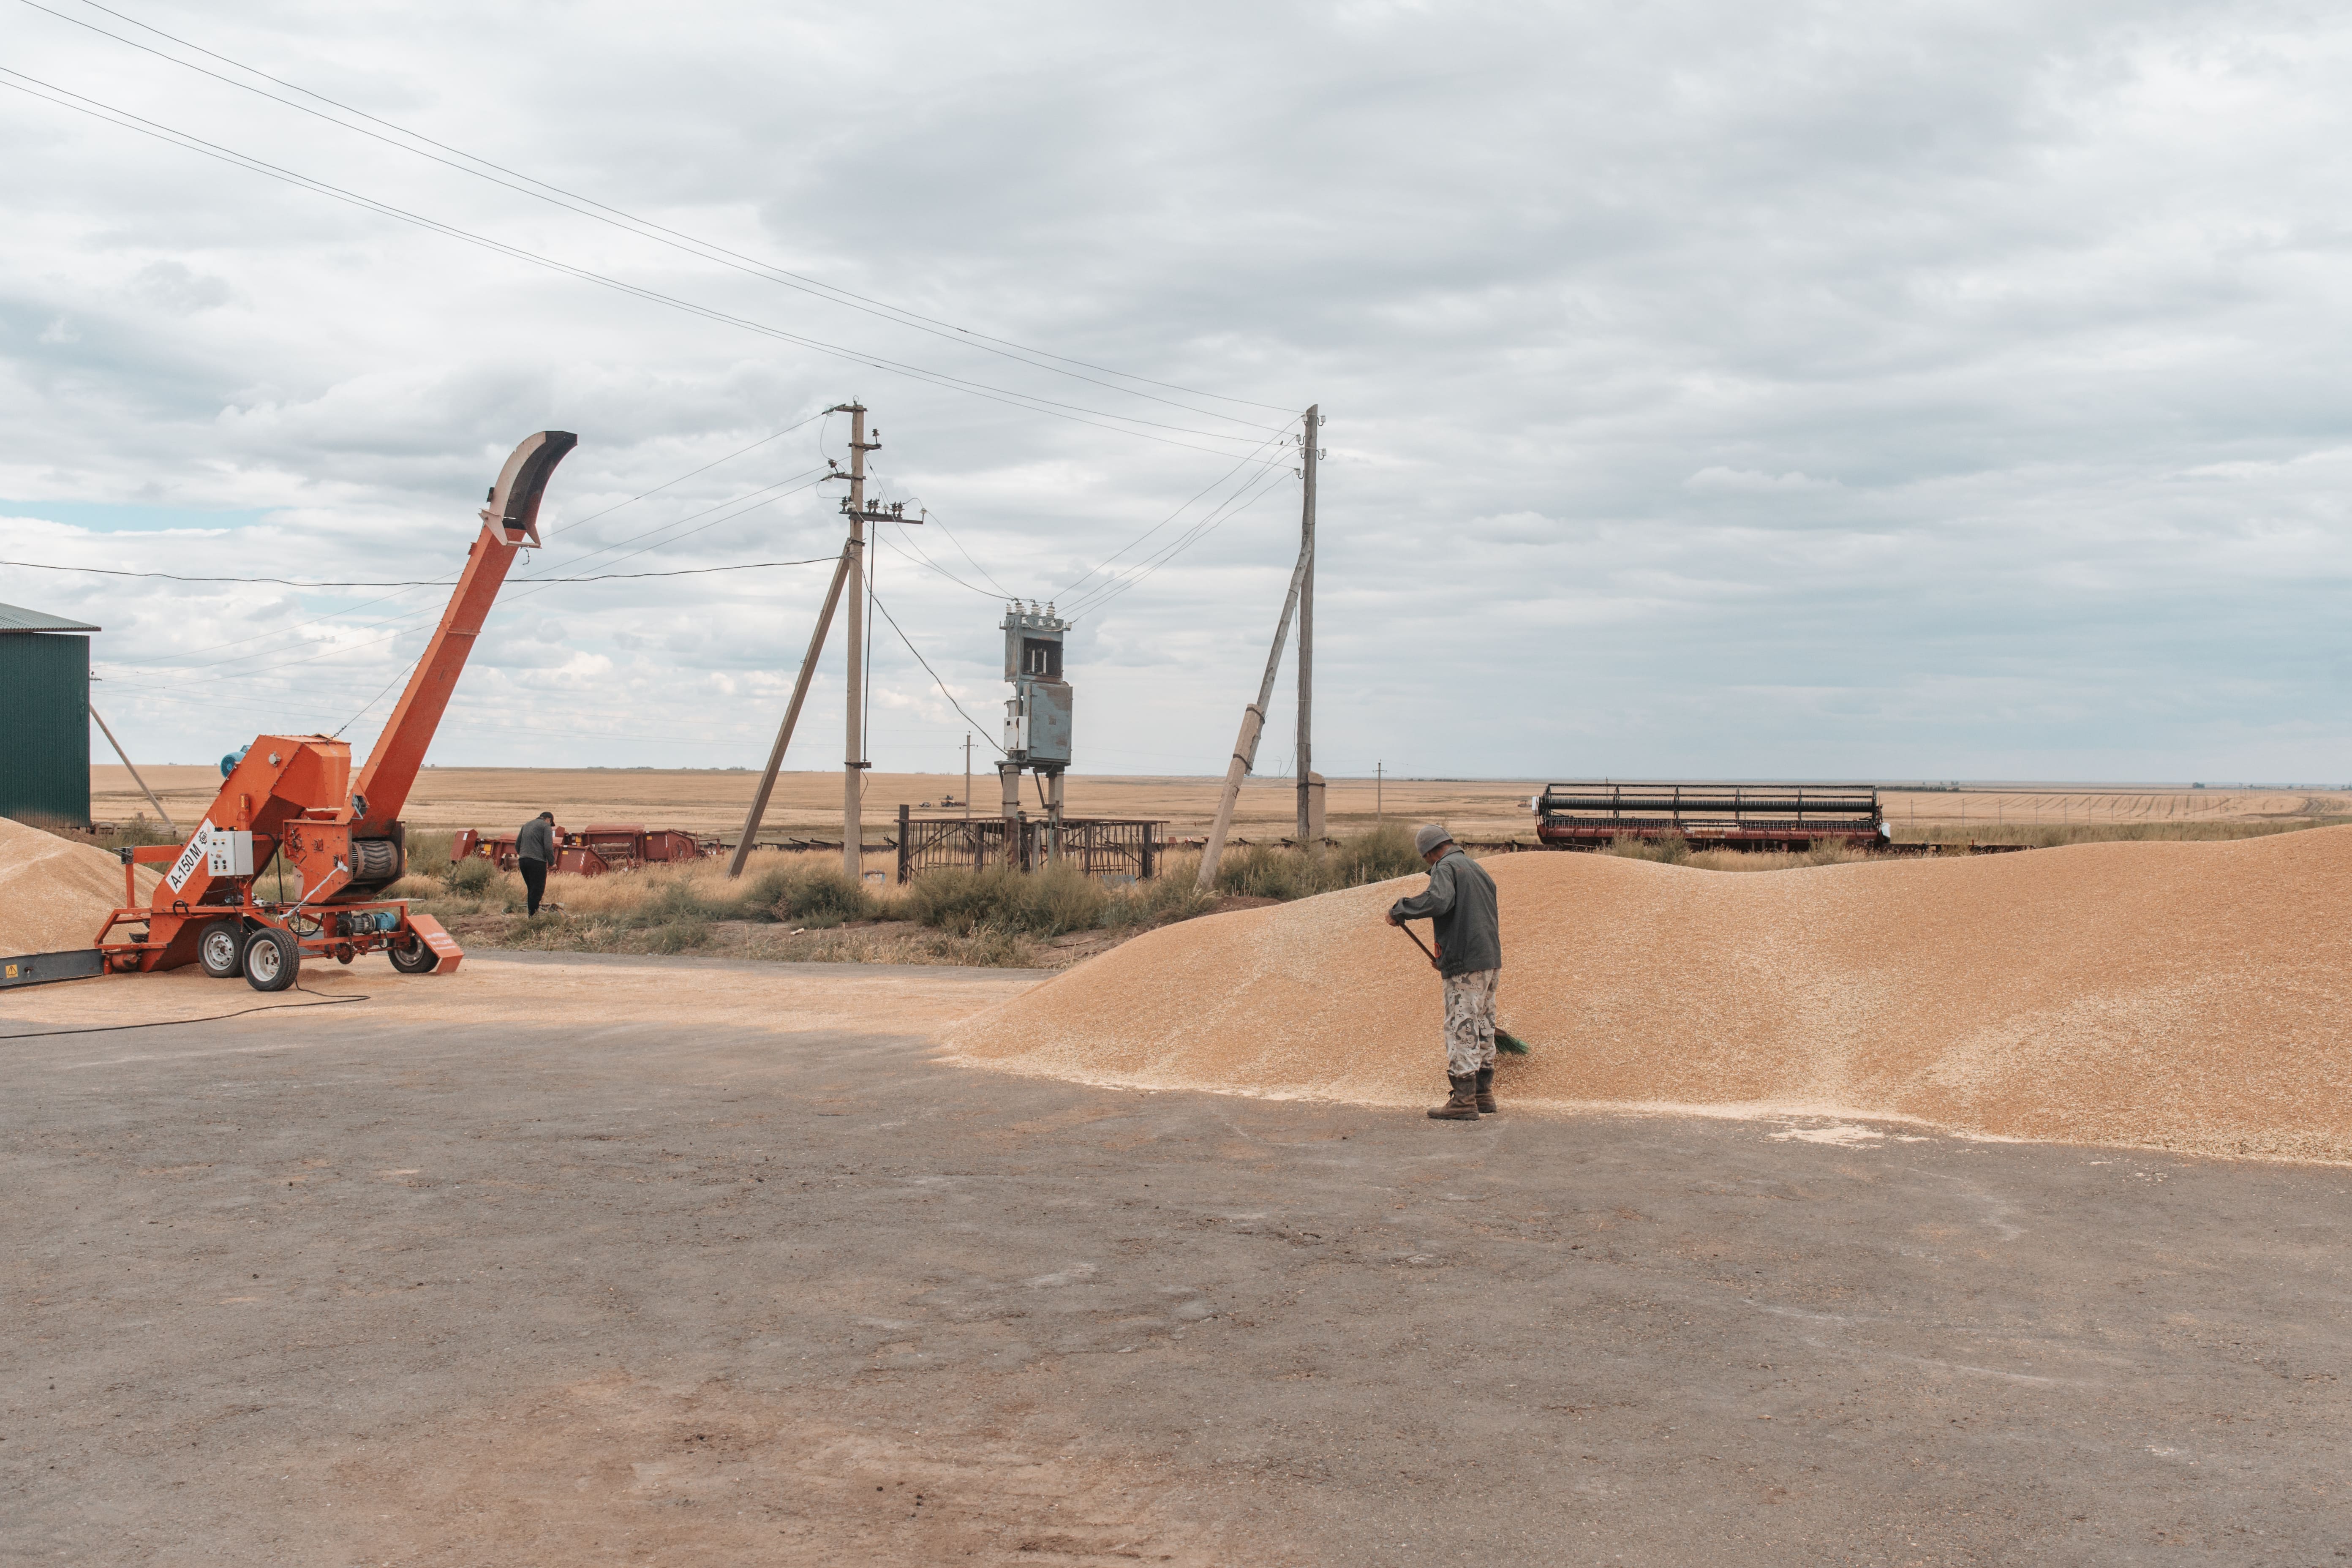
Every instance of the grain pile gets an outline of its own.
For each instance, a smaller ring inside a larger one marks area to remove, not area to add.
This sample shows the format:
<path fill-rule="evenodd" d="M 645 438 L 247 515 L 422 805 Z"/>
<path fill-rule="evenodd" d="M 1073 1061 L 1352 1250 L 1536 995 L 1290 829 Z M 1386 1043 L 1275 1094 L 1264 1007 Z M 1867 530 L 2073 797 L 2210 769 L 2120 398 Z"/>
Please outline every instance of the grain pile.
<path fill-rule="evenodd" d="M 2352 1159 L 2351 827 L 2224 844 L 2114 842 L 1982 858 L 1882 862 L 1744 877 L 1592 855 L 1518 855 L 1486 861 L 1499 887 L 1506 947 L 1500 1015 L 1537 1054 L 1501 1061 L 1501 1086 L 1514 1102 L 1895 1117 L 1995 1135 L 2334 1160 Z M 948 1036 L 955 1060 L 1104 1083 L 1420 1106 L 1443 1091 L 1437 984 L 1424 960 L 1380 915 L 1418 877 L 1271 909 L 1213 917 L 1160 930 L 974 1018 Z"/>
<path fill-rule="evenodd" d="M 0 816 L 0 955 L 32 954 L 89 947 L 107 914 L 121 901 L 124 889 L 121 864 L 114 855 L 89 845 L 77 843 Z M 154 872 L 139 871 L 142 902 L 157 880 Z"/>

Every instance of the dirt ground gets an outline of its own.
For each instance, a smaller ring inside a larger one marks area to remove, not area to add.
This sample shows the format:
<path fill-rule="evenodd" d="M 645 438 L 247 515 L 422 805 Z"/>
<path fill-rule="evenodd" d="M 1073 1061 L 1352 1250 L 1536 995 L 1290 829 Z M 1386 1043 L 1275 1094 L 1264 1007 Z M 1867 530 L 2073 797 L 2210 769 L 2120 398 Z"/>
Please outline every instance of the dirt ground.
<path fill-rule="evenodd" d="M 261 999 L 236 983 L 155 976 L 0 995 L 0 1035 L 267 1006 L 302 1013 L 6 1041 L 0 1109 L 0 1289 L 12 1352 L 0 1366 L 0 1557 L 89 1564 L 539 1565 L 688 1563 L 1423 1564 L 2315 1564 L 2343 1560 L 2352 1172 L 1954 1138 L 1856 1123 L 1510 1114 L 1465 1126 L 1345 1106 L 1108 1089 L 961 1069 L 936 1059 L 930 1031 L 1034 980 L 987 971 L 791 970 L 724 961 L 473 958 L 457 977 L 402 979 L 381 966 L 305 974 L 321 994 Z"/>
<path fill-rule="evenodd" d="M 415 826 L 509 829 L 541 809 L 553 809 L 567 828 L 598 821 L 632 822 L 733 837 L 740 829 L 757 775 L 745 771 L 570 770 L 427 768 L 421 773 L 405 819 Z M 2038 787 L 1961 792 L 1884 792 L 1882 809 L 1899 832 L 1910 826 L 2260 820 L 2352 812 L 2352 793 L 2312 791 L 2162 790 L 2128 785 L 2089 789 Z M 1544 782 L 1331 779 L 1327 784 L 1328 824 L 1334 832 L 1356 832 L 1381 820 L 1442 820 L 1465 837 L 1532 837 L 1535 822 L 1527 804 Z M 1071 776 L 1067 779 L 1067 810 L 1076 816 L 1165 818 L 1170 836 L 1198 835 L 1213 818 L 1221 780 L 1208 777 Z M 762 829 L 767 836 L 840 837 L 840 774 L 828 772 L 782 774 Z M 962 775 L 877 773 L 869 775 L 865 816 L 868 843 L 886 837 L 899 805 L 965 798 Z M 1243 838 L 1280 838 L 1295 827 L 1295 787 L 1288 779 L 1258 778 L 1244 785 L 1234 830 Z M 216 767 L 142 768 L 183 827 L 191 826 L 219 788 Z M 93 766 L 93 813 L 100 820 L 121 820 L 150 808 L 121 765 Z M 972 779 L 976 812 L 996 811 L 994 775 L 983 772 Z"/>

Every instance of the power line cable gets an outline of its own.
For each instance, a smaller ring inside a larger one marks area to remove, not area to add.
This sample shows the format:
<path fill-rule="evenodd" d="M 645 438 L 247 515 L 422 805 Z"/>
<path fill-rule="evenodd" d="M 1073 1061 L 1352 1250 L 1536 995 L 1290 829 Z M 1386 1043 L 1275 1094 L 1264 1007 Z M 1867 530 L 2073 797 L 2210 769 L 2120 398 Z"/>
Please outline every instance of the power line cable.
<path fill-rule="evenodd" d="M 226 1014 L 123 1024 L 47 1030 L 0 1036 L 0 1042 L 188 1025 L 236 1018 L 258 1013 L 341 1005 L 372 1000 L 368 994 L 355 994 L 332 996 L 298 985 L 294 988 L 307 994 L 322 997 L 320 1001 L 256 1005 Z"/>
<path fill-rule="evenodd" d="M 1087 573 L 1063 586 L 1054 596 L 1056 600 L 1066 599 L 1082 584 L 1107 569 L 1123 556 L 1167 526 L 1257 458 L 1256 454 L 1276 442 L 1278 437 L 1262 443 L 1217 479 L 1201 489 L 1160 521 L 1136 537 Z"/>
<path fill-rule="evenodd" d="M 903 557 L 924 566 L 959 586 L 992 601 L 1015 596 L 999 587 L 994 593 L 968 582 L 930 557 L 912 534 L 901 530 L 892 530 L 886 533 L 878 531 L 875 536 Z M 920 521 L 924 526 L 940 526 L 935 516 L 925 510 Z M 888 493 L 887 485 L 876 484 L 877 493 L 887 500 Z M 973 564 L 986 576 L 986 571 L 974 560 Z M 869 473 L 869 483 L 873 485 L 878 477 Z M 910 498 L 900 504 L 916 504 Z"/>
<path fill-rule="evenodd" d="M 357 628 L 363 631 L 404 621 L 414 624 L 399 626 L 385 636 L 357 644 L 331 647 L 306 658 L 287 660 L 274 668 L 313 663 L 346 652 L 357 652 L 394 640 L 415 629 L 428 616 L 439 614 L 438 606 L 428 606 L 423 609 L 408 611 L 375 623 L 372 626 Z M 288 650 L 280 649 L 267 649 L 236 656 L 207 665 L 184 666 L 173 671 L 176 677 L 183 671 L 197 671 L 220 668 L 228 665 L 244 663 L 257 658 L 275 658 Z M 525 583 L 538 583 L 530 590 L 504 596 L 502 602 L 509 603 L 530 597 L 563 581 L 560 579 L 551 580 L 520 579 Z M 731 520 L 769 502 L 762 501 L 715 520 L 690 532 L 698 532 Z M 197 676 L 196 680 L 248 679 L 257 678 L 249 672 L 226 676 Z M 619 558 L 625 560 L 662 546 L 650 545 Z M 802 564 L 827 563 L 838 557 L 814 558 Z M 813 479 L 799 488 L 804 489 L 820 479 Z M 638 574 L 610 574 L 614 576 L 633 576 Z M 770 500 L 784 498 L 772 496 Z M 431 585 L 448 585 L 444 583 Z"/>
<path fill-rule="evenodd" d="M 1087 595 L 1073 609 L 1066 613 L 1075 621 L 1080 615 L 1096 613 L 1152 574 L 1234 517 L 1243 514 L 1279 485 L 1280 472 L 1254 479 L 1202 521 L 1154 556 L 1131 575 Z"/>
<path fill-rule="evenodd" d="M 635 503 L 684 480 L 697 476 L 827 416 L 824 411 L 794 423 L 775 433 L 712 462 L 652 487 L 647 490 L 600 511 L 549 530 L 550 534 L 579 527 Z M 404 595 L 394 594 L 346 606 L 341 610 L 299 622 L 290 626 L 276 628 L 271 631 L 189 649 L 182 657 L 190 657 L 225 647 L 240 646 L 247 643 L 263 641 L 313 626 L 323 626 L 367 608 Z M 660 532 L 681 522 L 706 514 L 711 508 L 701 513 L 689 513 L 686 518 L 676 520 L 616 542 L 613 544 L 567 558 L 565 564 L 578 564 L 607 552 L 620 545 Z M 395 584 L 402 586 L 424 586 L 445 585 L 451 580 L 420 581 L 413 584 Z M 734 499 L 739 500 L 761 492 L 754 489 Z M 19 564 L 28 566 L 39 566 L 43 563 L 0 563 L 0 564 Z M 734 503 L 729 501 L 718 503 L 719 508 Z M 793 482 L 789 480 L 778 481 L 778 485 Z M 380 625 L 403 616 L 394 616 Z M 778 486 L 768 486 L 761 489 L 774 489 Z M 96 569 L 73 568 L 73 570 L 92 570 Z M 793 479 L 806 477 L 801 474 Z M 403 612 L 404 616 L 415 612 Z"/>
<path fill-rule="evenodd" d="M 990 584 L 994 592 L 987 596 L 1002 599 L 1012 599 L 1019 596 L 1007 590 L 982 563 L 964 546 L 944 521 L 928 506 L 922 506 L 921 510 L 923 524 L 938 529 L 982 578 Z M 928 552 L 916 543 L 912 546 L 927 564 L 966 587 L 971 586 L 931 560 Z M 900 498 L 905 505 L 918 505 L 920 498 L 916 495 Z M 886 492 L 887 488 L 887 478 L 880 478 Z M 869 471 L 869 479 L 879 479 Z"/>
<path fill-rule="evenodd" d="M 198 576 L 163 573 L 0 560 L 0 565 L 52 571 L 86 573 L 131 578 L 154 578 L 194 584 L 278 584 L 302 588 L 453 586 L 457 580 L 454 577 L 422 580 L 366 581 L 324 581 L 293 580 L 267 576 Z M 838 555 L 802 560 L 757 562 L 656 572 L 551 577 L 518 577 L 511 580 L 519 584 L 569 584 L 680 576 L 793 566 L 832 563 Z"/>
<path fill-rule="evenodd" d="M 960 538 L 949 529 L 948 525 L 927 509 L 926 522 L 939 526 L 941 532 L 966 560 L 1004 599 L 1015 597 L 1009 590 L 1005 590 L 1001 583 L 961 542 Z"/>
<path fill-rule="evenodd" d="M 1215 451 L 1126 426 L 1142 426 L 1216 440 L 1243 441 L 1250 438 L 1096 409 L 977 382 L 851 349 L 706 306 L 498 240 L 299 174 L 2 66 L 0 73 L 17 79 L 0 83 L 39 100 L 366 210 L 583 281 L 707 320 L 929 384 L 1043 415 L 1186 449 Z"/>
<path fill-rule="evenodd" d="M 361 719 L 397 684 L 404 682 L 413 674 L 424 656 L 421 649 L 416 660 L 413 660 L 373 695 L 359 710 L 331 732 L 331 738 L 339 738 L 352 725 Z"/>
<path fill-rule="evenodd" d="M 942 695 L 955 710 L 992 748 L 1004 755 L 1003 747 L 992 740 L 987 740 L 987 730 L 970 716 L 907 636 L 900 626 L 878 599 L 874 599 L 874 605 L 893 627 L 902 643 L 931 678 Z"/>
<path fill-rule="evenodd" d="M 968 582 L 929 558 L 909 541 L 901 542 L 886 534 L 877 534 L 887 546 L 915 563 L 924 566 L 959 586 L 994 603 L 1015 596 L 1009 594 L 992 592 Z"/>
<path fill-rule="evenodd" d="M 1098 595 L 1092 596 L 1084 606 L 1085 614 L 1097 614 L 1235 517 L 1244 514 L 1280 485 L 1279 476 L 1258 484 L 1254 491 L 1244 491 L 1136 573 Z"/>
<path fill-rule="evenodd" d="M 709 507 L 614 542 L 568 558 L 566 564 L 577 564 L 611 552 L 624 545 L 674 529 L 684 523 L 737 505 L 753 496 L 759 496 L 767 491 L 779 489 L 787 485 L 796 485 L 796 489 L 784 490 L 782 495 L 774 495 L 716 519 L 700 529 L 689 530 L 655 545 L 618 557 L 615 562 L 630 559 L 665 544 L 675 543 L 677 540 L 692 536 L 719 523 L 730 521 L 772 501 L 782 500 L 822 480 L 824 476 L 816 474 L 814 470 L 805 470 L 802 473 L 715 504 Z M 382 604 L 390 599 L 401 597 L 403 594 L 394 594 L 351 607 L 333 616 L 317 617 L 270 632 L 189 650 L 184 658 L 222 647 L 238 646 L 242 643 L 261 641 L 299 631 L 307 626 L 324 626 L 342 616 L 346 616 L 373 604 Z M 424 608 L 410 608 L 356 629 L 363 631 L 405 620 L 415 621 L 436 612 L 431 605 Z M 233 656 L 227 659 L 216 661 L 210 665 L 183 666 L 188 668 L 210 668 L 261 658 L 273 657 L 284 649 L 258 649 L 252 653 Z M 454 579 L 426 582 L 419 584 L 425 586 L 448 586 Z M 520 579 L 524 582 L 551 581 L 543 579 Z M 529 597 L 529 594 L 517 594 L 512 597 Z M 828 561 L 834 557 L 822 558 Z M 617 576 L 630 574 L 611 574 Z"/>
<path fill-rule="evenodd" d="M 783 484 L 792 484 L 792 488 L 715 518 L 700 526 L 672 536 L 616 557 L 612 564 L 676 544 L 680 541 L 738 519 L 761 508 L 809 489 L 833 477 L 828 474 L 794 476 L 803 482 L 779 481 Z M 550 580 L 540 585 L 532 586 L 512 596 L 519 599 L 531 597 L 551 586 L 558 585 L 556 580 Z M 838 559 L 837 555 L 822 558 L 816 558 L 805 563 L 828 563 Z M 608 546 L 602 550 L 592 552 L 591 555 L 607 552 L 617 546 Z M 708 512 L 690 515 L 689 519 L 680 521 L 691 521 L 693 517 L 706 516 Z M 525 583 L 537 584 L 540 580 L 523 579 Z M 658 532 L 665 530 L 657 529 L 650 531 Z M 779 487 L 765 487 L 773 490 Z M 674 527 L 677 525 L 672 524 L 665 527 Z M 719 509 L 714 508 L 707 510 L 715 510 Z"/>
<path fill-rule="evenodd" d="M 394 132 L 400 135 L 540 188 L 527 191 L 495 179 L 491 182 L 597 219 L 628 229 L 645 237 L 669 237 L 662 243 L 675 243 L 711 260 L 725 257 L 746 266 L 738 268 L 837 304 L 845 304 L 898 324 L 914 326 L 951 341 L 960 341 L 1038 368 L 1064 374 L 1073 374 L 1024 356 L 1034 355 L 1147 384 L 1241 405 L 1288 413 L 1281 406 L 1184 386 L 1117 370 L 988 334 L 844 289 L 664 226 L 474 154 L 301 86 L 148 24 L 95 0 L 84 3 L 125 23 L 258 78 Z M 318 112 L 136 42 L 30 0 L 24 1 L 37 9 L 136 49 L 316 117 L 479 178 L 489 179 L 478 171 L 457 164 Z M 1128 395 L 1150 396 L 1124 387 L 1110 387 Z M 567 205 L 569 202 L 585 203 L 595 213 Z M 1235 417 L 1196 409 L 1191 411 L 1228 419 Z M 567 199 L 559 203 L 541 193 L 550 192 Z"/>
<path fill-rule="evenodd" d="M 1099 584 L 1070 599 L 1071 614 L 1080 613 L 1098 603 L 1123 585 L 1138 580 L 1154 567 L 1198 541 L 1221 521 L 1227 511 L 1255 487 L 1265 482 L 1265 476 L 1251 476 L 1219 502 L 1202 519 L 1190 526 L 1168 544 L 1122 571 L 1106 573 Z"/>
<path fill-rule="evenodd" d="M 596 512 L 547 530 L 549 534 L 577 528 L 639 501 L 684 480 L 699 475 L 826 416 L 830 409 L 810 416 L 771 435 L 701 467 L 677 477 L 627 500 Z"/>

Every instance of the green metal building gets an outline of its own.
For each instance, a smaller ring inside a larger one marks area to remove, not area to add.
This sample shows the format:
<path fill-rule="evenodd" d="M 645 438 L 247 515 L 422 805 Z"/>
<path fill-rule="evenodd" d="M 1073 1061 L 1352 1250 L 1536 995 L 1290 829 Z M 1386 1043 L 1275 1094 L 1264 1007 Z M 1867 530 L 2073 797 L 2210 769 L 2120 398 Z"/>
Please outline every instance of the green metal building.
<path fill-rule="evenodd" d="M 89 705 L 89 637 L 100 627 L 0 604 L 0 816 L 47 819 L 82 827 L 90 823 L 90 756 Z"/>

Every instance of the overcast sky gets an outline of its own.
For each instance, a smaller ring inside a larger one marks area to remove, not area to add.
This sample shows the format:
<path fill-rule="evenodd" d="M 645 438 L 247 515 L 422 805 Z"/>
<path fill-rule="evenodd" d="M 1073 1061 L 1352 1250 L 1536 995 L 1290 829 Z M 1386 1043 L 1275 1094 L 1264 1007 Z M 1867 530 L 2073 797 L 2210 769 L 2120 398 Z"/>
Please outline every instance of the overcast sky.
<path fill-rule="evenodd" d="M 882 433 L 875 497 L 932 513 L 877 550 L 879 598 L 987 736 L 1001 719 L 1001 593 L 1079 606 L 1070 656 L 1080 772 L 1217 772 L 1255 687 L 1298 541 L 1296 410 L 1322 405 L 1315 761 L 1323 773 L 1458 775 L 2296 780 L 2352 779 L 2346 580 L 2352 573 L 2352 14 L 2324 5 L 226 5 L 0 0 L 0 64 L 37 81 L 481 238 L 688 304 L 703 315 L 334 200 L 16 90 L 0 91 L 0 525 L 8 559 L 196 574 L 446 579 L 504 454 L 536 428 L 579 433 L 549 492 L 548 546 L 516 574 L 656 571 L 833 554 L 841 486 L 811 482 L 848 436 L 828 405 L 861 398 Z M 825 581 L 821 566 L 507 590 L 431 754 L 443 764 L 754 766 L 764 756 Z M 142 761 L 209 761 L 262 731 L 345 731 L 364 754 L 446 592 L 205 585 L 0 567 L 0 600 L 99 622 L 97 700 Z M 874 641 L 873 762 L 883 769 L 955 769 L 967 726 L 885 622 Z M 489 182 L 465 153 L 693 238 L 699 255 Z M 839 633 L 790 766 L 839 765 Z M 1288 659 L 1259 772 L 1292 765 Z M 89 24 L 319 111 L 273 101 L 75 24 Z M 238 68 L 242 65 L 446 145 L 441 151 Z M 816 286 L 713 260 L 718 247 Z"/>

